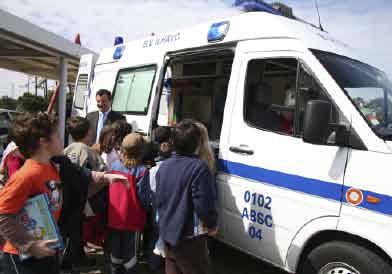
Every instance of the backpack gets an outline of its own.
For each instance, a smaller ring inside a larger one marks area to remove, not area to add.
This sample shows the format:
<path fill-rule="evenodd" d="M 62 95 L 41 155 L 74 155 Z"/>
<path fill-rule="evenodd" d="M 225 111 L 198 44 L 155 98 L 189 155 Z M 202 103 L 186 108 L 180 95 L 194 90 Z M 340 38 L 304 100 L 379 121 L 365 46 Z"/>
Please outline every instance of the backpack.
<path fill-rule="evenodd" d="M 123 184 L 123 182 L 112 182 L 109 186 L 108 220 L 108 226 L 115 229 L 127 231 L 143 231 L 146 220 L 146 211 L 142 206 L 137 195 L 137 183 L 144 173 L 136 177 L 136 168 L 134 173 L 128 173 L 117 171 L 112 171 L 111 174 L 120 174 L 128 178 L 128 186 Z"/>

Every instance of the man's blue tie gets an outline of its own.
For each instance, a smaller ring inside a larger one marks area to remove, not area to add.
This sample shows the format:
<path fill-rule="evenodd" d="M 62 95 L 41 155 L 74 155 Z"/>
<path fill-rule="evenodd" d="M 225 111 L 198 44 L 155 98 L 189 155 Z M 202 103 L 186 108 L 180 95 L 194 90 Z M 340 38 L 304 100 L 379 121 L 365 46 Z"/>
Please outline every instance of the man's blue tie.
<path fill-rule="evenodd" d="M 97 126 L 97 130 L 96 143 L 99 143 L 99 140 L 100 134 L 104 125 L 106 119 L 107 113 L 105 113 L 99 112 L 99 117 Z"/>

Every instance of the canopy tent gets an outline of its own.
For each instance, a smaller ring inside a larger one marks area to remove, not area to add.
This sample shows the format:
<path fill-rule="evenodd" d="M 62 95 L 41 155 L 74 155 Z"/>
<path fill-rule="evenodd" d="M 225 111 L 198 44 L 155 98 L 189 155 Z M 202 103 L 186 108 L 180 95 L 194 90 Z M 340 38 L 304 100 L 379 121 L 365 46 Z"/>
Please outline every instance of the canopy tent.
<path fill-rule="evenodd" d="M 26 73 L 60 81 L 58 96 L 58 104 L 59 126 L 60 136 L 64 136 L 65 120 L 66 87 L 68 83 L 75 83 L 79 65 L 80 56 L 84 54 L 97 54 L 92 51 L 51 32 L 43 29 L 25 20 L 0 9 L 0 68 Z"/>
<path fill-rule="evenodd" d="M 36 75 L 51 79 L 60 80 L 60 58 L 64 58 L 68 65 L 67 73 L 68 77 L 67 81 L 71 83 L 75 82 L 79 64 L 79 59 L 82 54 L 95 53 L 90 50 L 43 29 L 27 21 L 0 9 L 0 67 L 7 69 L 34 75 Z"/>

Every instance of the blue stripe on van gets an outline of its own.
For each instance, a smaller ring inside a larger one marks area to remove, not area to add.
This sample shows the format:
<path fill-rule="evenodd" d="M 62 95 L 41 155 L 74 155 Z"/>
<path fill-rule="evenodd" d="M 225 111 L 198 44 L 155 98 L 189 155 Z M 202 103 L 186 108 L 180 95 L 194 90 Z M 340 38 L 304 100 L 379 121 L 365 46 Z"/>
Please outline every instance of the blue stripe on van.
<path fill-rule="evenodd" d="M 342 191 L 345 194 L 350 187 L 341 185 L 336 183 L 309 178 L 266 169 L 259 167 L 250 166 L 225 160 L 219 160 L 218 166 L 220 171 L 233 175 L 261 182 L 295 191 L 301 192 L 307 194 L 340 202 L 342 198 L 346 203 L 345 195 L 342 195 Z M 392 197 L 369 191 L 363 190 L 364 200 L 359 207 L 389 215 L 392 215 Z M 382 201 L 378 204 L 372 204 L 367 202 L 366 199 L 367 195 L 375 196 Z"/>

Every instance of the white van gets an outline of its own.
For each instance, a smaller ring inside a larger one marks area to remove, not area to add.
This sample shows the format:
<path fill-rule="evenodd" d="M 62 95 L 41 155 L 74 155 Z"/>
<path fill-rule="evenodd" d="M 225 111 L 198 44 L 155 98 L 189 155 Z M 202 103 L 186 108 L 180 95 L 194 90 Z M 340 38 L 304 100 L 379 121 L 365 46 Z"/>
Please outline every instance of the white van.
<path fill-rule="evenodd" d="M 74 103 L 75 114 L 82 115 L 96 109 L 95 92 L 102 87 L 113 91 L 113 110 L 122 112 L 137 131 L 149 135 L 155 126 L 171 126 L 184 118 L 193 118 L 205 123 L 217 154 L 219 167 L 217 178 L 220 225 L 218 239 L 243 251 L 293 273 L 344 274 L 369 274 L 392 273 L 392 186 L 388 182 L 391 175 L 392 159 L 392 86 L 383 72 L 358 60 L 348 46 L 334 39 L 327 33 L 306 23 L 263 12 L 252 12 L 238 15 L 231 18 L 104 49 L 95 64 L 91 56 L 91 62 L 79 73 Z"/>

